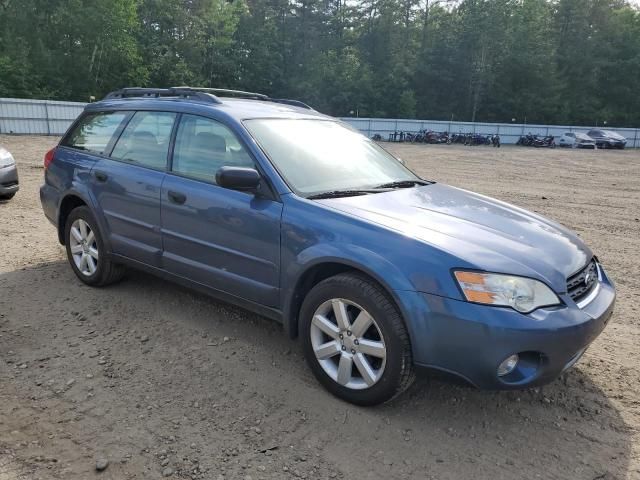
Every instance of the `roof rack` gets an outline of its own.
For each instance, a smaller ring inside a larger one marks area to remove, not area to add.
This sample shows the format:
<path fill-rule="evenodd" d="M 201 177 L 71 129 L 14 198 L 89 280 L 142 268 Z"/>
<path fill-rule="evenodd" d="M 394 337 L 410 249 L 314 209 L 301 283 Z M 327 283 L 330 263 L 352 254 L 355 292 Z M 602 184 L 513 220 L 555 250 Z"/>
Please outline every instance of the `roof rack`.
<path fill-rule="evenodd" d="M 217 88 L 191 87 L 186 86 L 182 87 L 175 87 L 173 88 L 185 89 L 189 89 L 194 91 L 210 93 L 223 97 L 227 96 L 231 96 L 239 98 L 244 98 L 261 100 L 290 105 L 311 110 L 313 110 L 313 108 L 303 102 L 292 99 L 278 99 L 272 98 L 264 94 L 259 93 L 228 89 Z"/>
<path fill-rule="evenodd" d="M 106 95 L 104 99 L 130 98 L 135 97 L 151 98 L 170 97 L 194 98 L 200 100 L 210 103 L 218 104 L 222 103 L 215 95 L 195 89 L 187 87 L 155 88 L 130 87 L 114 91 Z"/>
<path fill-rule="evenodd" d="M 266 95 L 258 93 L 245 91 L 228 89 L 218 88 L 196 87 L 183 86 L 179 87 L 172 87 L 174 88 L 183 89 L 187 89 L 199 92 L 208 93 L 220 96 L 231 96 L 241 98 L 245 98 L 263 100 L 267 101 L 271 99 Z"/>
<path fill-rule="evenodd" d="M 313 110 L 313 108 L 303 102 L 297 100 L 291 99 L 277 99 L 269 98 L 269 101 L 277 103 L 285 104 L 302 108 Z"/>
<path fill-rule="evenodd" d="M 243 98 L 274 102 L 298 107 L 313 110 L 310 106 L 300 101 L 291 99 L 275 99 L 263 94 L 238 90 L 199 87 L 179 86 L 180 87 L 160 88 L 151 88 L 133 87 L 120 89 L 107 94 L 103 99 L 131 98 L 136 97 L 149 98 L 174 97 L 193 98 L 210 103 L 219 104 L 223 102 L 217 97 L 232 97 Z"/>

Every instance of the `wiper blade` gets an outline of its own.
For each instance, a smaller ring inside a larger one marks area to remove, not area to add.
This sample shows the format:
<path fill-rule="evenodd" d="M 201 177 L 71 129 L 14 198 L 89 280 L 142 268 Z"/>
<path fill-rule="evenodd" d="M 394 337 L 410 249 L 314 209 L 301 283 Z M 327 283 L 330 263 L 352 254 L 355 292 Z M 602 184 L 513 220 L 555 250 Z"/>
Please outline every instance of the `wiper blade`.
<path fill-rule="evenodd" d="M 387 183 L 376 186 L 376 188 L 380 189 L 389 188 L 408 188 L 420 185 L 420 186 L 429 184 L 431 183 L 426 181 L 420 180 L 404 180 L 400 181 L 391 182 Z"/>
<path fill-rule="evenodd" d="M 309 196 L 305 198 L 312 199 L 339 198 L 340 197 L 354 196 L 365 195 L 375 193 L 380 193 L 379 190 L 373 189 L 358 189 L 356 190 L 337 190 L 325 192 L 320 193 Z"/>

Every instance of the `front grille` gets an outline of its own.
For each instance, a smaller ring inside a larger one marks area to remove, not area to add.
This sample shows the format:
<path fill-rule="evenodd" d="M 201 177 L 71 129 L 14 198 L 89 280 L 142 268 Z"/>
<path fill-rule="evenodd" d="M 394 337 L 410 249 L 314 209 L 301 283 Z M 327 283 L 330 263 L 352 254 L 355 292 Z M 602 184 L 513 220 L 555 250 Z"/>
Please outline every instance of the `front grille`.
<path fill-rule="evenodd" d="M 583 269 L 570 277 L 567 281 L 567 291 L 570 297 L 576 302 L 580 301 L 587 296 L 598 283 L 598 273 L 596 261 L 592 259 Z"/>

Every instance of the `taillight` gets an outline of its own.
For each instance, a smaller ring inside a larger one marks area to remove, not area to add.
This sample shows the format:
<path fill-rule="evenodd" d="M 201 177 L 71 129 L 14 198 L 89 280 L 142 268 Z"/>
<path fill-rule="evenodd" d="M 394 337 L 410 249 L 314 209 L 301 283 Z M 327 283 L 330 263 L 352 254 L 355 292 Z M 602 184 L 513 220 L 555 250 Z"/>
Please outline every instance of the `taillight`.
<path fill-rule="evenodd" d="M 44 159 L 44 168 L 46 171 L 53 160 L 55 155 L 56 148 L 54 147 L 45 154 Z"/>

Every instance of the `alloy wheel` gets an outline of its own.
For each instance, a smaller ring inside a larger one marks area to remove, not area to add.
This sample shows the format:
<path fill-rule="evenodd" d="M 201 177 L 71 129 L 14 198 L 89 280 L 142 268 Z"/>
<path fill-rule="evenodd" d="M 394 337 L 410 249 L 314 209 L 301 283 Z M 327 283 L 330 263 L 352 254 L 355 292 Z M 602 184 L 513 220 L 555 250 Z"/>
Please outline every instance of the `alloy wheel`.
<path fill-rule="evenodd" d="M 83 275 L 88 276 L 95 274 L 98 264 L 99 255 L 96 237 L 93 231 L 88 223 L 82 219 L 76 219 L 71 226 L 69 238 L 70 250 L 75 264 L 77 268 Z"/>
<path fill-rule="evenodd" d="M 382 333 L 374 318 L 363 308 L 355 303 L 345 299 L 334 298 L 323 303 L 317 308 L 311 321 L 310 336 L 313 350 L 320 365 L 326 374 L 341 386 L 352 389 L 359 390 L 371 387 L 381 378 L 385 368 L 387 351 Z"/>

